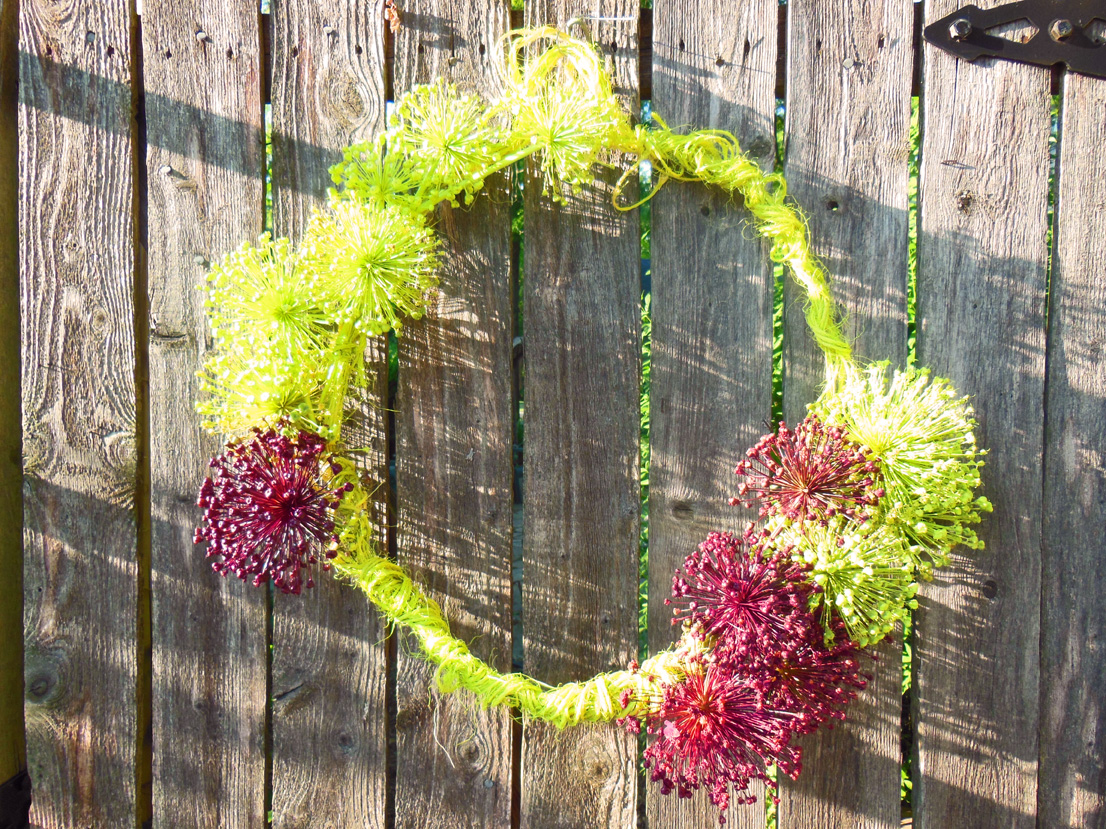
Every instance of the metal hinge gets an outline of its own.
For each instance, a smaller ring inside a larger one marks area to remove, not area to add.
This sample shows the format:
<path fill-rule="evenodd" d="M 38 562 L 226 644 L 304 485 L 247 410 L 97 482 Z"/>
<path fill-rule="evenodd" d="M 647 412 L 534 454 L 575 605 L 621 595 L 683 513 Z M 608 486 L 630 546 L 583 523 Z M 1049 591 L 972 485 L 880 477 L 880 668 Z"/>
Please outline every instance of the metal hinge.
<path fill-rule="evenodd" d="M 925 28 L 924 37 L 930 43 L 962 59 L 970 61 L 986 56 L 1045 66 L 1062 64 L 1072 71 L 1106 79 L 1106 0 L 1022 0 L 984 10 L 970 4 Z M 995 34 L 996 30 L 1016 24 L 1025 20 L 1022 39 L 1014 40 Z"/>

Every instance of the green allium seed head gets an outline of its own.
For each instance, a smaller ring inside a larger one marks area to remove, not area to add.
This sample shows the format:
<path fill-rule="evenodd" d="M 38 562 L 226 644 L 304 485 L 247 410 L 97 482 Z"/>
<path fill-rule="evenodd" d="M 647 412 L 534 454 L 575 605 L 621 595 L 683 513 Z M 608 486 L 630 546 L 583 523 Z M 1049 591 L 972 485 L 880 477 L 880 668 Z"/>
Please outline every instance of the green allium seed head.
<path fill-rule="evenodd" d="M 335 330 L 328 311 L 318 301 L 313 278 L 287 239 L 273 240 L 265 233 L 255 245 L 245 244 L 216 263 L 207 275 L 207 300 L 212 328 L 213 350 L 199 375 L 203 396 L 196 409 L 206 416 L 205 427 L 217 433 L 233 434 L 253 425 L 282 419 L 311 429 L 319 426 L 314 399 L 326 373 L 326 350 Z"/>
<path fill-rule="evenodd" d="M 822 606 L 827 639 L 831 637 L 830 617 L 825 614 L 832 611 L 843 621 L 851 639 L 861 646 L 873 645 L 889 634 L 909 609 L 916 608 L 917 585 L 913 575 L 914 568 L 903 548 L 901 537 L 886 527 L 867 522 L 860 524 L 839 516 L 824 526 L 811 522 L 800 525 L 784 521 L 776 521 L 778 543 L 793 546 L 792 557 L 811 568 L 810 578 L 823 592 L 815 598 L 815 606 Z"/>
<path fill-rule="evenodd" d="M 352 201 L 337 201 L 327 211 L 316 213 L 309 224 L 302 247 L 304 259 L 315 273 L 319 291 L 328 307 L 332 308 L 338 326 L 349 323 L 360 333 L 376 335 L 401 328 L 403 318 L 417 319 L 422 316 L 437 282 L 436 271 L 436 239 L 423 219 L 394 208 L 380 209 Z"/>
<path fill-rule="evenodd" d="M 426 210 L 444 198 L 452 200 L 464 192 L 469 200 L 482 187 L 484 178 L 504 153 L 506 134 L 496 123 L 497 116 L 480 98 L 461 94 L 451 85 L 439 80 L 432 84 L 417 87 L 400 98 L 391 117 L 385 140 L 389 155 L 396 154 L 404 158 L 406 167 L 424 171 L 425 180 L 419 187 L 427 197 Z"/>
<path fill-rule="evenodd" d="M 974 495 L 980 484 L 981 453 L 977 449 L 974 434 L 976 423 L 967 399 L 958 395 L 948 380 L 932 377 L 928 370 L 895 371 L 888 382 L 888 364 L 879 362 L 849 376 L 840 388 L 826 392 L 811 409 L 829 420 L 843 424 L 855 440 L 869 448 L 881 462 L 881 475 L 886 493 L 880 502 L 877 520 L 902 537 L 905 550 L 923 578 L 931 578 L 933 568 L 947 564 L 953 547 L 960 545 L 977 549 L 983 546 L 972 527 L 991 506 L 985 497 Z"/>

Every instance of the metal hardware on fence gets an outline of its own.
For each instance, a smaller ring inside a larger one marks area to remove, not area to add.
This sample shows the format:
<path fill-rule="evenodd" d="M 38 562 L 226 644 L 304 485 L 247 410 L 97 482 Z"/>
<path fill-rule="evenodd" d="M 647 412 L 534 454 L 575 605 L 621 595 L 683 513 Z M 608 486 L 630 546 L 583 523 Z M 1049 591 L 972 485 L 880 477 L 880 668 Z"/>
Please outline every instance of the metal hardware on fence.
<path fill-rule="evenodd" d="M 1072 71 L 1106 79 L 1106 45 L 1103 41 L 1104 32 L 1098 35 L 1091 27 L 1095 21 L 1106 21 L 1106 0 L 1023 0 L 983 10 L 974 5 L 968 5 L 927 26 L 923 36 L 930 43 L 962 59 L 972 61 L 982 57 L 991 57 L 1045 66 L 1062 64 Z M 1025 42 L 1018 42 L 992 33 L 996 28 L 1025 20 L 1036 30 Z"/>

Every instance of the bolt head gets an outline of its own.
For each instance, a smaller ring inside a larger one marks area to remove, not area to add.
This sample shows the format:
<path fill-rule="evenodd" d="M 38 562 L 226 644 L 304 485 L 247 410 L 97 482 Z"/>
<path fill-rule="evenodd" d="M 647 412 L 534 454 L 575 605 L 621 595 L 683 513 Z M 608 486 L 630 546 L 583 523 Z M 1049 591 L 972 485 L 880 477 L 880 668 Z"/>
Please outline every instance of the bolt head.
<path fill-rule="evenodd" d="M 1069 37 L 1073 34 L 1074 28 L 1070 20 L 1066 19 L 1057 19 L 1051 23 L 1049 31 L 1052 38 L 1058 41 L 1063 40 Z"/>
<path fill-rule="evenodd" d="M 962 18 L 958 18 L 951 23 L 949 29 L 949 35 L 953 40 L 958 41 L 965 39 L 970 35 L 973 29 L 971 23 L 966 19 Z"/>

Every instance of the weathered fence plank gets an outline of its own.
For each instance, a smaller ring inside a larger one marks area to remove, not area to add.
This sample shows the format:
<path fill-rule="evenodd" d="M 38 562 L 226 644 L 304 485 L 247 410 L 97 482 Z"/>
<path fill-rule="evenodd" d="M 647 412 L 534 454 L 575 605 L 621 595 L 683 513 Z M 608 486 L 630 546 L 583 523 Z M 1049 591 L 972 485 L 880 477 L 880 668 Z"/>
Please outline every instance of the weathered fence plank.
<path fill-rule="evenodd" d="M 136 648 L 137 536 L 134 505 L 137 482 L 134 305 L 135 246 L 134 240 L 131 19 L 126 2 L 56 4 L 42 0 L 24 0 L 20 14 L 19 198 L 24 486 L 24 612 L 27 761 L 36 790 L 31 822 L 41 827 L 132 827 L 136 821 Z"/>
<path fill-rule="evenodd" d="M 524 334 L 525 338 L 525 446 L 523 622 L 526 672 L 551 683 L 590 677 L 598 671 L 622 668 L 636 655 L 639 503 L 640 228 L 636 210 L 620 215 L 610 205 L 612 175 L 608 174 L 561 205 L 542 195 L 540 181 L 531 174 L 525 192 Z M 580 727 L 560 732 L 548 724 L 529 721 L 524 726 L 521 789 L 521 825 L 535 829 L 630 826 L 635 816 L 637 740 L 610 726 Z M 583 17 L 581 28 L 608 58 L 616 84 L 632 111 L 638 107 L 638 0 L 535 0 L 525 10 L 527 24 L 553 23 L 563 28 L 573 17 Z"/>
<path fill-rule="evenodd" d="M 18 3 L 4 1 L 0 15 L 0 333 L 0 463 L 0 636 L 0 712 L 0 786 L 26 767 L 23 703 L 23 671 L 22 622 L 23 600 L 21 424 L 20 400 L 20 353 L 19 250 L 18 99 L 19 69 L 18 46 Z"/>
<path fill-rule="evenodd" d="M 192 405 L 198 394 L 196 373 L 210 349 L 201 288 L 207 264 L 261 232 L 263 215 L 263 149 L 258 18 L 252 3 L 215 0 L 146 0 L 142 19 L 147 143 L 151 509 L 153 791 L 154 827 L 265 827 L 265 724 L 267 657 L 264 591 L 214 574 L 191 536 L 201 516 L 194 501 L 209 458 L 221 448 L 219 440 L 202 431 Z"/>
<path fill-rule="evenodd" d="M 273 596 L 272 713 L 273 827 L 384 827 L 386 818 L 386 632 L 372 604 L 359 592 L 328 577 L 316 577 L 316 587 L 295 596 Z M 273 4 L 273 68 L 272 93 L 274 234 L 299 239 L 314 207 L 320 205 L 331 182 L 327 171 L 350 142 L 369 138 L 384 126 L 384 27 L 381 2 L 293 0 Z M 343 439 L 376 490 L 378 544 L 387 547 L 386 342 L 378 337 L 366 351 L 368 381 L 343 432 Z"/>
<path fill-rule="evenodd" d="M 924 66 L 918 255 L 918 361 L 952 380 L 961 393 L 971 394 L 980 423 L 977 436 L 988 452 L 982 483 L 995 508 L 979 529 L 987 550 L 957 552 L 953 563 L 922 588 L 916 621 L 914 714 L 916 727 L 915 812 L 920 826 L 1027 827 L 1036 826 L 1038 744 L 1044 335 L 1046 272 L 1046 208 L 1048 187 L 1049 77 L 1044 69 L 987 59 L 970 64 L 927 46 Z M 957 8 L 956 0 L 932 0 L 926 7 L 927 20 L 939 18 Z"/>
<path fill-rule="evenodd" d="M 406 325 L 400 336 L 396 439 L 398 506 L 397 558 L 441 606 L 455 634 L 498 671 L 511 670 L 511 588 L 514 404 L 512 377 L 512 341 L 516 306 L 512 288 L 510 210 L 511 188 L 506 175 L 489 180 L 472 208 L 440 208 L 436 224 L 442 245 L 441 296 L 423 320 Z M 512 720 L 508 709 L 484 709 L 469 692 L 443 696 L 434 691 L 435 668 L 419 655 L 417 641 L 404 635 L 398 656 L 396 828 L 506 826 L 511 824 Z M 406 2 L 395 50 L 395 94 L 397 98 L 417 84 L 444 78 L 464 92 L 492 97 L 498 92 L 492 61 L 501 59 L 501 38 L 509 27 L 509 7 L 500 0 L 484 0 L 459 6 L 443 0 Z"/>
<path fill-rule="evenodd" d="M 652 213 L 652 340 L 648 647 L 652 654 L 667 647 L 680 634 L 664 601 L 670 594 L 673 573 L 711 530 L 738 532 L 756 514 L 727 504 L 737 485 L 732 469 L 746 447 L 753 444 L 771 418 L 773 270 L 766 246 L 747 230 L 748 214 L 722 193 L 698 185 L 671 183 L 654 198 Z M 778 7 L 776 0 L 761 0 L 736 7 L 722 0 L 660 4 L 653 15 L 653 108 L 671 125 L 730 130 L 762 166 L 770 170 L 775 161 L 774 100 Z M 658 785 L 650 783 L 645 794 L 649 827 L 708 827 L 717 822 L 717 810 L 702 791 L 693 800 L 661 795 Z M 726 825 L 756 829 L 765 825 L 763 800 L 754 805 L 733 807 Z"/>
<path fill-rule="evenodd" d="M 1101 148 L 1106 132 L 1106 86 L 1102 81 L 1069 73 L 1064 80 L 1056 229 L 1049 311 L 1047 402 L 1042 566 L 1041 757 L 1038 802 L 1038 826 L 1100 826 L 1106 814 L 1106 782 L 1102 776 L 1106 756 L 1106 720 L 1102 680 L 1106 675 L 1106 606 L 1103 602 L 1106 549 L 1102 529 L 1106 524 L 1106 361 L 1101 357 L 1106 326 L 1106 287 L 1102 279 L 1102 241 L 1106 236 L 1106 180 L 1101 173 Z"/>
<path fill-rule="evenodd" d="M 834 292 L 848 323 L 846 333 L 861 359 L 886 360 L 901 368 L 907 359 L 908 177 L 913 12 L 911 4 L 886 0 L 862 0 L 844 5 L 834 0 L 795 0 L 789 4 L 785 172 L 790 192 L 806 214 L 814 248 L 828 268 Z M 789 829 L 812 827 L 896 827 L 900 825 L 901 701 L 901 633 L 877 647 L 877 661 L 864 666 L 873 678 L 848 711 L 847 722 L 804 739 L 803 775 L 797 781 L 781 780 L 780 826 Z M 807 331 L 802 293 L 790 280 L 785 287 L 784 420 L 794 426 L 805 416 L 805 407 L 817 397 L 824 374 L 824 358 Z"/>

